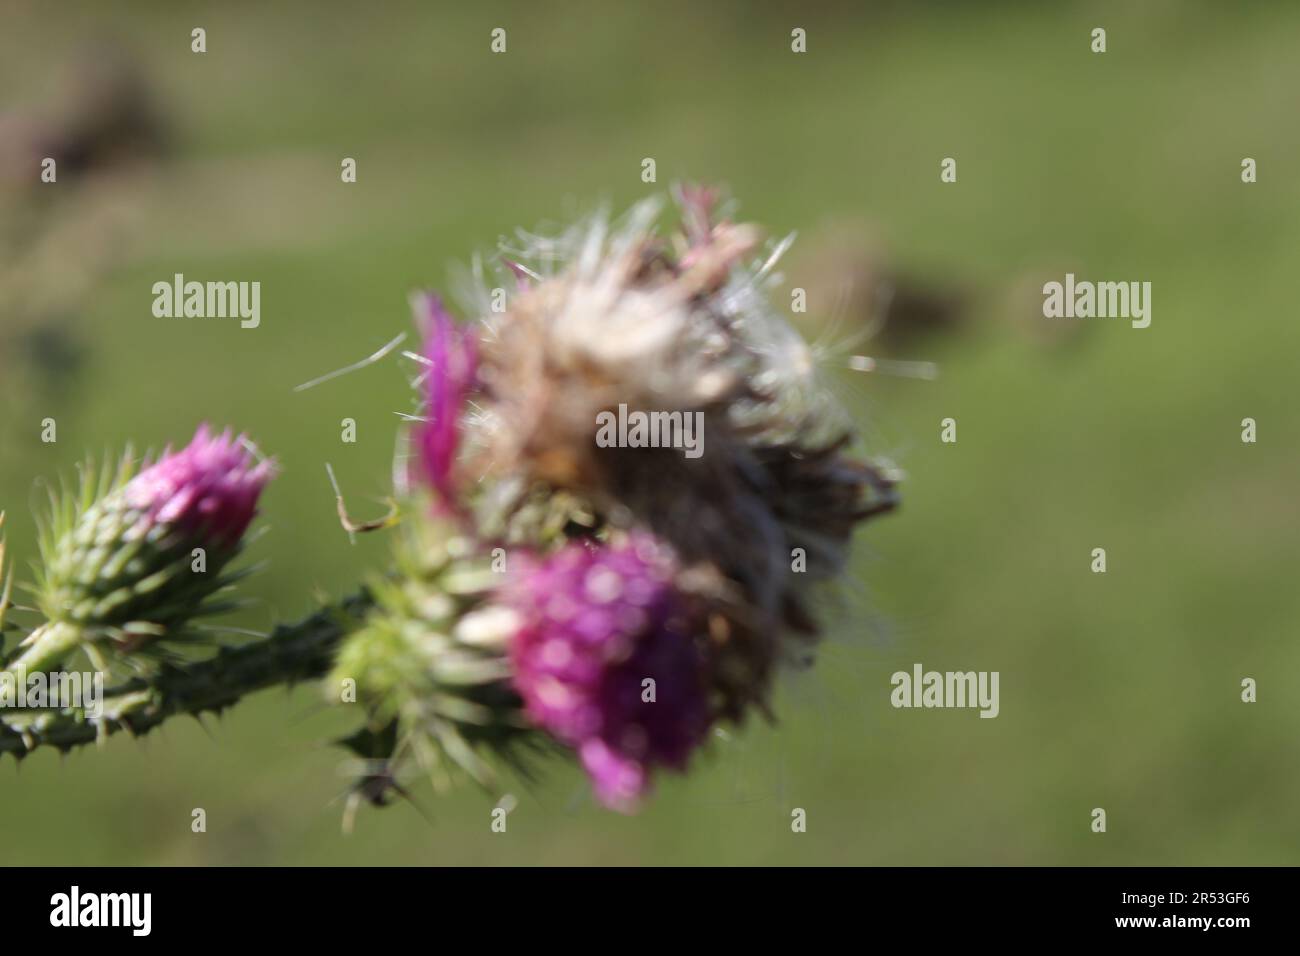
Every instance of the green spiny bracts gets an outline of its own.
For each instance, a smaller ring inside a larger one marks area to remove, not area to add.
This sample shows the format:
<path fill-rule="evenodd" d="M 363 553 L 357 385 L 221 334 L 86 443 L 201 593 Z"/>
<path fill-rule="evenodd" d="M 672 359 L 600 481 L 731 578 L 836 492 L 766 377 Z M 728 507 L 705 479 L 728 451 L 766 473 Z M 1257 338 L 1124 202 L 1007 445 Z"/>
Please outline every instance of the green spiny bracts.
<path fill-rule="evenodd" d="M 523 717 L 520 700 L 510 684 L 506 644 L 516 625 L 509 611 L 484 605 L 484 599 L 502 579 L 492 566 L 494 558 L 465 536 L 451 517 L 404 521 L 399 531 L 395 573 L 370 587 L 375 606 L 363 624 L 343 642 L 325 688 L 334 701 L 361 703 L 367 714 L 366 729 L 342 742 L 363 758 L 377 762 L 383 770 L 362 782 L 372 786 L 375 779 L 394 780 L 393 773 L 412 759 L 441 789 L 451 783 L 451 772 L 458 768 L 486 787 L 496 779 L 488 755 L 521 770 L 529 751 L 542 745 Z M 382 791 L 370 798 L 381 803 Z"/>
<path fill-rule="evenodd" d="M 211 599 L 247 572 L 228 573 L 225 569 L 241 550 L 244 533 L 255 514 L 257 498 L 274 471 L 270 462 L 259 462 L 228 432 L 215 437 L 202 425 L 189 446 L 137 471 L 128 453 L 115 468 L 85 469 L 78 495 L 52 496 L 52 519 L 41 529 L 41 567 L 35 589 L 46 622 L 29 636 L 10 668 L 32 672 L 54 668 L 79 646 L 96 655 L 104 645 L 127 653 L 155 645 L 159 639 L 180 640 L 192 635 L 188 625 L 195 617 L 227 610 L 232 604 Z"/>

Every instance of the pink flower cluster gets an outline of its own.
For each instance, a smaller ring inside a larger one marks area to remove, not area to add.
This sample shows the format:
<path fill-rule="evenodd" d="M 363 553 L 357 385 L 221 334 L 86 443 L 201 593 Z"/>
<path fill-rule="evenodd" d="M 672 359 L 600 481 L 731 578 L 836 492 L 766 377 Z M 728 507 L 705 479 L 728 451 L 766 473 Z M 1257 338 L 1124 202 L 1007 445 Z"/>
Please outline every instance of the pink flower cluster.
<path fill-rule="evenodd" d="M 243 535 L 256 513 L 256 503 L 263 488 L 274 474 L 274 465 L 269 461 L 258 462 L 244 445 L 242 436 L 235 438 L 229 429 L 216 436 L 203 423 L 187 447 L 178 452 L 168 451 L 160 460 L 131 479 L 122 491 L 128 506 L 142 512 L 132 534 L 144 535 L 161 526 L 178 528 L 187 534 L 211 539 L 221 547 L 232 547 Z"/>
<path fill-rule="evenodd" d="M 704 740 L 710 721 L 703 657 L 696 643 L 697 630 L 685 603 L 674 587 L 672 559 L 650 535 L 641 532 L 618 544 L 600 547 L 573 542 L 547 558 L 526 560 L 505 589 L 507 600 L 520 616 L 521 625 L 510 646 L 515 686 L 525 703 L 528 716 L 558 739 L 575 748 L 602 804 L 629 811 L 649 788 L 654 766 L 684 770 L 691 752 Z"/>

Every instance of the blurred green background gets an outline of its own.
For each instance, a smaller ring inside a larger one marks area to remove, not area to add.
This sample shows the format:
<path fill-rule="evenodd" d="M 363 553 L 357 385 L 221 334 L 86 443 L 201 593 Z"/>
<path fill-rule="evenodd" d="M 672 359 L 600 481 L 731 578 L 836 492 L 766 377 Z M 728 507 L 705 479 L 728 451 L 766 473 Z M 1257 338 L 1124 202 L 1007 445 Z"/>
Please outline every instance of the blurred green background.
<path fill-rule="evenodd" d="M 873 444 L 907 470 L 902 511 L 867 528 L 817 668 L 784 681 L 777 727 L 753 725 L 714 746 L 686 778 L 662 777 L 656 799 L 635 818 L 594 808 L 578 772 L 558 765 L 537 788 L 511 781 L 518 802 L 505 835 L 489 832 L 493 794 L 416 795 L 431 821 L 407 805 L 362 812 L 353 836 L 340 834 L 343 752 L 322 744 L 348 725 L 309 688 L 258 695 L 208 727 L 180 721 L 140 742 L 116 736 L 99 750 L 0 762 L 0 864 L 751 864 L 1293 864 L 1300 861 L 1300 641 L 1296 280 L 1300 272 L 1299 6 L 1240 3 L 825 4 L 817 10 L 734 4 L 4 4 L 0 29 L 0 108 L 39 120 L 75 106 L 80 71 L 112 51 L 138 67 L 168 131 L 166 152 L 39 186 L 7 183 L 0 355 L 0 498 L 17 558 L 32 556 L 35 480 L 67 473 L 87 452 L 186 440 L 200 419 L 245 427 L 284 467 L 263 501 L 268 534 L 253 549 L 271 565 L 247 587 L 260 603 L 235 623 L 262 630 L 345 593 L 388 552 L 380 535 L 351 546 L 336 522 L 323 462 L 331 462 L 358 512 L 385 494 L 398 412 L 411 408 L 403 367 L 392 361 L 297 395 L 292 386 L 364 356 L 408 326 L 407 291 L 448 285 L 449 268 L 519 226 L 533 227 L 605 199 L 618 208 L 679 178 L 727 184 L 746 219 L 800 234 L 787 269 L 788 285 L 809 285 L 812 313 L 835 311 L 823 277 L 855 258 L 842 235 L 868 235 L 896 267 L 965 297 L 965 319 L 932 334 L 899 336 L 884 354 L 939 363 L 937 381 L 834 373 Z M 1071 336 L 1045 336 L 1039 287 L 1069 270 L 1083 278 L 1153 282 L 1153 325 L 1079 319 Z M 1001 715 L 892 709 L 889 676 L 912 666 L 1001 672 Z M 173 275 L 262 282 L 262 324 L 153 318 L 150 286 Z M 939 443 L 940 419 L 958 419 L 958 443 Z M 341 157 L 357 158 L 358 183 L 339 182 Z M 1089 573 L 1092 548 L 1107 548 L 1109 573 Z M 507 28 L 508 53 L 489 53 L 489 31 Z M 939 161 L 957 158 L 958 183 L 940 184 Z M 1240 702 L 1242 677 L 1259 680 L 1259 703 Z M 641 183 L 641 158 L 657 159 L 658 186 Z M 359 442 L 340 443 L 341 418 L 357 419 Z M 40 443 L 42 418 L 58 420 L 58 443 Z M 192 27 L 206 28 L 208 53 L 190 53 Z M 1094 26 L 1108 29 L 1108 52 L 1089 52 Z M 1107 809 L 1108 833 L 1091 833 L 1091 808 Z M 807 29 L 808 53 L 789 51 L 793 27 Z M 1245 156 L 1258 160 L 1259 183 L 1240 182 Z M 1258 444 L 1240 442 L 1245 416 L 1258 420 Z M 207 833 L 190 832 L 192 808 L 207 810 Z M 807 810 L 807 833 L 790 832 L 793 807 Z"/>

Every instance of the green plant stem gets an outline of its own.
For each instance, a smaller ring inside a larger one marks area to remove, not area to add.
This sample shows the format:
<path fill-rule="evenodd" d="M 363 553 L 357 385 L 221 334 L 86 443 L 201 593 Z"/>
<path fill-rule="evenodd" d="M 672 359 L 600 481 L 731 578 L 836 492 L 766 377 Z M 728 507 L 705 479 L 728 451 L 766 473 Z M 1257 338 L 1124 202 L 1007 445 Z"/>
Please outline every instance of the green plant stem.
<path fill-rule="evenodd" d="M 122 730 L 139 736 L 177 715 L 199 716 L 205 712 L 218 712 L 252 692 L 279 685 L 289 685 L 323 676 L 332 665 L 335 650 L 344 636 L 359 623 L 372 602 L 364 592 L 293 624 L 278 626 L 270 636 L 244 645 L 223 647 L 214 657 L 181 665 L 166 665 L 154 675 L 137 678 L 105 691 L 101 716 L 93 717 L 79 710 L 47 711 L 0 711 L 0 754 L 12 753 L 19 757 L 38 747 L 52 747 L 64 752 Z"/>

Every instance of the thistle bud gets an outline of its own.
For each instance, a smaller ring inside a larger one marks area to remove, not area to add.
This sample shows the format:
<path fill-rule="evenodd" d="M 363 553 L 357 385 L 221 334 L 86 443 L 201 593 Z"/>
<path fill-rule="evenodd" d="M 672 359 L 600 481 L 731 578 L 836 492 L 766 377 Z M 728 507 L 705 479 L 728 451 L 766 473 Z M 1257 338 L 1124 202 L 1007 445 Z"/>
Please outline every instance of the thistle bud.
<path fill-rule="evenodd" d="M 503 592 L 521 622 L 510 644 L 515 683 L 529 718 L 576 751 L 600 801 L 615 809 L 630 811 L 650 787 L 652 770 L 658 765 L 684 771 L 691 752 L 703 741 L 710 722 L 705 660 L 696 640 L 698 627 L 688 603 L 674 586 L 673 558 L 654 538 L 636 532 L 620 543 L 601 546 L 572 543 L 544 559 L 527 561 Z"/>
<path fill-rule="evenodd" d="M 32 634 L 15 664 L 32 671 L 50 668 L 80 644 L 111 640 L 122 650 L 132 650 L 149 640 L 183 638 L 186 623 L 199 612 L 215 610 L 204 602 L 238 576 L 222 572 L 242 548 L 242 538 L 256 512 L 257 499 L 275 469 L 269 461 L 258 462 L 228 430 L 216 436 L 203 424 L 185 449 L 165 454 L 136 474 L 130 461 L 124 461 L 115 475 L 105 475 L 97 484 L 84 480 L 79 504 L 56 504 L 53 520 L 41 536 L 42 570 L 37 587 L 40 608 L 48 622 Z"/>

